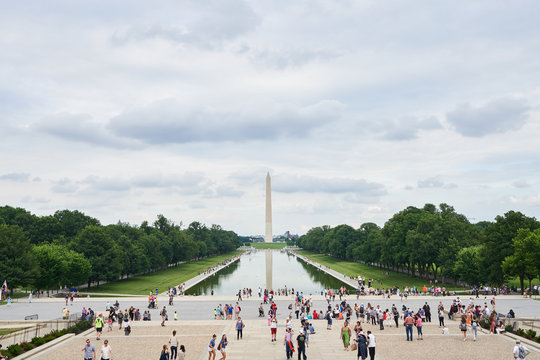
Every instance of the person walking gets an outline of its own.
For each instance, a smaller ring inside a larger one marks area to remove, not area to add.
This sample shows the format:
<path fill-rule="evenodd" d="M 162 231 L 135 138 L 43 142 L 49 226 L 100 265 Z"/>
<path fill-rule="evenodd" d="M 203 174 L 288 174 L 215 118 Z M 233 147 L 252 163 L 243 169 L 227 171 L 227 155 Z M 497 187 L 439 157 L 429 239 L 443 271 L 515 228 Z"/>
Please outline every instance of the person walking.
<path fill-rule="evenodd" d="M 519 340 L 517 340 L 516 343 L 515 348 L 514 346 L 513 353 L 514 359 L 519 360 L 524 360 L 526 356 L 530 353 L 530 350 L 523 345 L 521 344 Z"/>
<path fill-rule="evenodd" d="M 96 337 L 97 335 L 96 340 L 100 340 L 100 337 L 102 333 L 104 322 L 103 317 L 104 316 L 100 313 L 98 317 L 97 317 L 95 321 Z"/>
<path fill-rule="evenodd" d="M 398 311 L 396 307 L 394 306 L 392 310 L 393 315 L 396 327 L 397 328 L 398 328 L 399 316 L 400 316 Z"/>
<path fill-rule="evenodd" d="M 86 343 L 82 350 L 84 353 L 84 360 L 95 360 L 96 350 L 94 346 L 94 345 L 91 344 L 90 339 L 86 339 Z"/>
<path fill-rule="evenodd" d="M 271 335 L 271 341 L 274 342 L 276 341 L 277 329 L 277 320 L 275 316 L 276 315 L 273 315 L 270 323 Z"/>
<path fill-rule="evenodd" d="M 358 333 L 358 338 L 357 336 L 356 342 L 358 343 L 357 360 L 359 359 L 364 360 L 367 358 L 368 351 L 367 344 L 367 339 L 365 335 L 361 329 Z"/>
<path fill-rule="evenodd" d="M 467 327 L 466 316 L 464 315 L 462 315 L 460 325 L 459 323 L 459 327 L 462 333 L 463 337 L 463 341 L 466 341 L 467 331 Z"/>
<path fill-rule="evenodd" d="M 292 336 L 293 334 L 291 329 L 287 327 L 284 338 L 284 342 L 286 353 L 286 355 L 287 359 L 291 359 L 293 355 L 294 347 L 292 343 Z"/>
<path fill-rule="evenodd" d="M 411 314 L 409 313 L 408 313 L 404 321 L 404 323 L 406 331 L 407 341 L 413 341 L 413 338 L 412 327 L 414 323 L 414 319 L 413 319 Z"/>
<path fill-rule="evenodd" d="M 340 333 L 340 337 L 343 342 L 344 347 L 344 351 L 348 351 L 349 349 L 350 339 L 351 333 L 351 329 L 347 321 L 345 321 L 343 326 L 341 329 Z"/>
<path fill-rule="evenodd" d="M 422 322 L 422 318 L 417 314 L 416 316 L 415 325 L 417 329 L 418 336 L 418 340 L 423 340 L 423 336 L 422 327 L 423 323 Z"/>
<path fill-rule="evenodd" d="M 241 317 L 238 317 L 238 319 L 236 323 L 237 335 L 237 340 L 242 339 L 242 335 L 243 329 L 245 326 L 245 325 L 242 320 Z"/>
<path fill-rule="evenodd" d="M 226 358 L 226 346 L 228 345 L 228 341 L 226 335 L 224 334 L 223 333 L 222 338 L 218 346 L 218 350 L 221 352 L 222 356 L 219 360 L 225 360 Z"/>
<path fill-rule="evenodd" d="M 167 311 L 165 306 L 163 306 L 163 308 L 161 312 L 160 311 L 160 315 L 162 319 L 161 326 L 165 326 L 165 322 L 167 318 Z"/>
<path fill-rule="evenodd" d="M 111 348 L 108 344 L 108 340 L 106 339 L 105 338 L 103 346 L 101 348 L 101 360 L 110 360 L 112 356 L 112 352 Z"/>
<path fill-rule="evenodd" d="M 375 336 L 370 332 L 372 331 L 367 331 L 368 336 L 367 339 L 367 345 L 370 358 L 370 360 L 375 360 L 375 353 L 376 347 Z"/>
<path fill-rule="evenodd" d="M 477 336 L 478 324 L 477 319 L 475 315 L 473 315 L 473 317 L 471 321 L 471 330 L 473 337 L 473 341 L 475 341 L 477 340 Z"/>
<path fill-rule="evenodd" d="M 209 343 L 208 350 L 209 355 L 208 360 L 215 360 L 216 352 L 216 337 L 218 337 L 214 334 L 212 337 L 212 338 Z"/>
<path fill-rule="evenodd" d="M 179 343 L 178 339 L 176 335 L 176 330 L 173 330 L 172 335 L 169 339 L 170 352 L 171 352 L 170 356 L 171 360 L 175 360 L 177 358 L 178 352 L 178 347 Z"/>
<path fill-rule="evenodd" d="M 423 307 L 425 313 L 426 321 L 427 322 L 431 322 L 431 312 L 430 307 L 426 301 L 425 304 Z"/>
<path fill-rule="evenodd" d="M 296 339 L 297 339 L 298 351 L 298 360 L 305 360 L 307 359 L 306 352 L 306 337 L 303 331 L 301 329 L 299 333 L 299 334 Z"/>
<path fill-rule="evenodd" d="M 441 307 L 438 312 L 439 322 L 439 327 L 444 327 L 444 311 Z"/>

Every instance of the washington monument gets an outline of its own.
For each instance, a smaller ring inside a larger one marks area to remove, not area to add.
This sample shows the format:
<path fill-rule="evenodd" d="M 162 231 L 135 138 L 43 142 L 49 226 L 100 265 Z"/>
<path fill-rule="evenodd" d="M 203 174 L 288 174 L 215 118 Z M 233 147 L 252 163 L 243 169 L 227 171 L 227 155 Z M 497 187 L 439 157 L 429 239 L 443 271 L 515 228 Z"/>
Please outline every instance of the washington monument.
<path fill-rule="evenodd" d="M 272 243 L 273 238 L 272 233 L 272 217 L 271 194 L 271 179 L 269 173 L 267 173 L 266 180 L 266 213 L 265 222 L 266 226 L 265 233 L 265 243 Z M 272 291 L 272 249 L 267 249 L 265 254 L 266 276 L 266 287 L 268 291 Z"/>
<path fill-rule="evenodd" d="M 267 173 L 266 180 L 266 218 L 265 225 L 266 223 L 265 238 L 265 242 L 267 243 L 271 243 L 273 239 L 272 232 L 272 213 L 271 190 L 271 180 L 270 175 L 271 174 Z"/>

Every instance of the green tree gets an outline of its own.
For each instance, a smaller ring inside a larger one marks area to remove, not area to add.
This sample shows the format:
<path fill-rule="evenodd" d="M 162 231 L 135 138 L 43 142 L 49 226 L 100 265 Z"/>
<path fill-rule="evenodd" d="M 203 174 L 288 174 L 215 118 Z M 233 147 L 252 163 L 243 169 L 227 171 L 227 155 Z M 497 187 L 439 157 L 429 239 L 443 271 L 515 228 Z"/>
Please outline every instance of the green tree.
<path fill-rule="evenodd" d="M 6 281 L 12 292 L 15 287 L 23 287 L 32 285 L 37 275 L 38 267 L 32 255 L 32 246 L 22 230 L 19 226 L 2 224 L 0 227 L 0 274 Z"/>
<path fill-rule="evenodd" d="M 540 272 L 538 267 L 540 254 L 540 229 L 533 232 L 528 229 L 520 229 L 513 241 L 513 254 L 506 257 L 502 264 L 502 269 L 505 275 L 510 276 L 518 276 L 520 280 L 520 284 L 522 295 L 524 291 L 524 280 L 526 277 L 529 281 L 529 288 L 532 286 L 531 282 Z"/>
<path fill-rule="evenodd" d="M 479 245 L 474 246 L 461 249 L 458 253 L 454 268 L 454 272 L 459 280 L 463 281 L 470 285 L 479 285 L 483 282 L 480 276 L 480 260 L 482 256 L 483 247 Z"/>
<path fill-rule="evenodd" d="M 89 225 L 82 230 L 74 240 L 72 244 L 73 250 L 83 254 L 90 262 L 92 269 L 88 282 L 97 281 L 99 286 L 99 281 L 105 280 L 110 281 L 116 280 L 120 275 L 122 270 L 121 266 L 120 251 L 113 239 L 109 236 L 103 227 L 95 225 Z"/>
<path fill-rule="evenodd" d="M 485 230 L 484 235 L 485 252 L 481 264 L 481 268 L 483 272 L 483 276 L 490 284 L 501 285 L 504 281 L 504 275 L 502 267 L 502 263 L 507 257 L 512 255 L 514 251 L 513 244 L 513 239 L 517 236 L 519 229 L 527 229 L 534 231 L 540 227 L 540 223 L 534 218 L 526 216 L 519 212 L 510 211 L 501 216 L 497 216 L 494 223 Z"/>

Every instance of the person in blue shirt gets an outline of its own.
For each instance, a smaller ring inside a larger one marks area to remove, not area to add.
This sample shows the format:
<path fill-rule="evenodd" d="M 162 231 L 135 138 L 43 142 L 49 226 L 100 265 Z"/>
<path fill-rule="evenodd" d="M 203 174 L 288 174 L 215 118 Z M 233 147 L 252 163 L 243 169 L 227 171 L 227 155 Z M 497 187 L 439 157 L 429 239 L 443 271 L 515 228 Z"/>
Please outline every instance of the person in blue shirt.
<path fill-rule="evenodd" d="M 215 333 L 210 341 L 208 349 L 209 355 L 209 356 L 208 360 L 211 360 L 209 359 L 215 360 L 216 352 L 216 347 L 215 349 L 216 341 L 216 336 Z"/>
<path fill-rule="evenodd" d="M 218 360 L 225 360 L 226 358 L 226 346 L 228 345 L 228 341 L 226 335 L 224 334 L 223 333 L 222 338 L 218 346 L 218 350 L 220 350 L 222 355 L 222 357 Z"/>

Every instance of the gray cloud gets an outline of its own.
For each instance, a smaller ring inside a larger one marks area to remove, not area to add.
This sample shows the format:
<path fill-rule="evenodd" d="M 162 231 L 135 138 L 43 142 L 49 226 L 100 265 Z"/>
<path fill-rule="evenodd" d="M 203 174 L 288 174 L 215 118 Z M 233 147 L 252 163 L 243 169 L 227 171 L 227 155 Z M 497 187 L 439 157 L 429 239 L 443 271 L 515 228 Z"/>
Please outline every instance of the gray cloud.
<path fill-rule="evenodd" d="M 362 126 L 371 130 L 378 134 L 381 139 L 392 141 L 400 141 L 411 140 L 417 138 L 420 132 L 423 131 L 433 130 L 442 128 L 440 121 L 435 117 L 431 117 L 421 118 L 413 116 L 404 116 L 399 118 L 391 120 L 366 121 L 362 122 Z"/>
<path fill-rule="evenodd" d="M 325 50 L 290 49 L 282 49 L 278 50 L 268 49 L 252 49 L 248 47 L 244 47 L 239 50 L 239 53 L 245 53 L 253 64 L 269 68 L 282 70 L 288 68 L 293 68 L 302 66 L 314 61 L 324 60 L 328 60 L 339 57 L 339 53 L 333 51 Z"/>
<path fill-rule="evenodd" d="M 26 182 L 30 179 L 30 174 L 26 173 L 5 173 L 7 174 L 0 175 L 0 181 L 3 180 L 7 181 L 20 182 Z"/>
<path fill-rule="evenodd" d="M 237 38 L 254 30 L 260 23 L 261 19 L 245 1 L 239 0 L 229 0 L 225 1 L 205 1 L 203 5 L 196 2 L 192 3 L 185 3 L 176 20 L 176 25 L 163 25 L 159 23 L 148 25 L 142 24 L 131 26 L 123 31 L 117 31 L 112 38 L 113 44 L 122 45 L 133 42 L 161 39 L 167 41 L 183 45 L 190 45 L 210 49 L 219 48 L 226 42 Z"/>
<path fill-rule="evenodd" d="M 320 178 L 302 175 L 290 175 L 288 174 L 275 176 L 272 181 L 272 189 L 277 192 L 290 193 L 304 192 L 305 193 L 329 193 L 333 194 L 346 193 L 353 193 L 376 197 L 386 194 L 386 190 L 383 184 L 373 182 L 369 182 L 363 179 L 337 178 Z"/>
<path fill-rule="evenodd" d="M 59 114 L 51 115 L 32 125 L 30 129 L 70 141 L 86 143 L 115 148 L 130 148 L 134 149 L 139 148 L 141 146 L 132 140 L 123 139 L 112 136 L 100 123 L 91 121 L 91 116 L 80 114 L 60 113 Z"/>
<path fill-rule="evenodd" d="M 53 187 L 52 185 L 51 191 L 55 193 L 73 193 L 75 192 L 79 189 L 79 185 L 75 183 L 75 182 L 68 178 L 64 178 L 57 181 L 55 181 Z"/>
<path fill-rule="evenodd" d="M 170 100 L 156 103 L 148 107 L 127 112 L 111 119 L 108 127 L 116 136 L 134 139 L 153 144 L 176 143 L 236 141 L 259 140 L 271 140 L 283 137 L 289 137 L 298 138 L 307 136 L 311 130 L 336 120 L 342 112 L 343 104 L 332 100 L 328 100 L 300 108 L 285 106 L 263 112 L 259 109 L 255 111 L 227 111 L 204 108 L 189 110 L 184 106 L 174 101 Z"/>
<path fill-rule="evenodd" d="M 447 114 L 447 121 L 454 127 L 456 131 L 465 136 L 474 137 L 481 137 L 488 134 L 495 133 L 503 133 L 510 130 L 519 129 L 526 121 L 530 107 L 526 101 L 521 99 L 507 98 L 490 102 L 478 107 L 473 107 L 469 104 L 463 104 Z"/>
<path fill-rule="evenodd" d="M 531 186 L 526 180 L 517 180 L 512 183 L 513 186 L 517 188 L 527 188 Z"/>
<path fill-rule="evenodd" d="M 418 188 L 440 188 L 444 186 L 444 182 L 442 181 L 440 177 L 432 177 L 422 180 L 418 180 Z"/>

